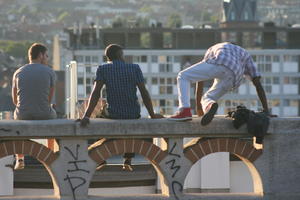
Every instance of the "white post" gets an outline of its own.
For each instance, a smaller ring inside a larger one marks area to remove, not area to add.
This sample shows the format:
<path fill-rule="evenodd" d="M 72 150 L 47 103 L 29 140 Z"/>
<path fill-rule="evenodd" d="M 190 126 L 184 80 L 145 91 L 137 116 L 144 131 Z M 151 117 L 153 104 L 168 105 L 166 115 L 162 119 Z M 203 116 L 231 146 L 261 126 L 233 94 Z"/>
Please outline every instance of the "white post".
<path fill-rule="evenodd" d="M 77 65 L 76 61 L 71 61 L 69 65 L 67 65 L 66 76 L 66 92 L 67 96 L 66 103 L 66 113 L 67 113 L 69 118 L 75 119 L 76 117 L 76 113 L 77 95 Z"/>

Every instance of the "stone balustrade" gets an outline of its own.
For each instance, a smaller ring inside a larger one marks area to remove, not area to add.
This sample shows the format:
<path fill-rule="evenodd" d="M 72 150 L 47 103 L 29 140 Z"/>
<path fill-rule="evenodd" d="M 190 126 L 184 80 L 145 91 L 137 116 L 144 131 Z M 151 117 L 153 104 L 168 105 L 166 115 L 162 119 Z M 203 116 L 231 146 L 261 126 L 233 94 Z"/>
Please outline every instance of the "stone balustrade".
<path fill-rule="evenodd" d="M 274 200 L 300 200 L 300 118 L 272 118 L 268 132 L 265 138 L 263 149 L 256 149 L 246 138 L 251 137 L 244 126 L 237 130 L 233 128 L 231 120 L 220 116 L 215 118 L 211 124 L 204 127 L 200 125 L 200 119 L 196 118 L 188 122 L 173 122 L 162 119 L 117 120 L 99 119 L 92 120 L 88 127 L 82 128 L 73 120 L 56 120 L 30 121 L 4 120 L 0 121 L 0 158 L 15 154 L 26 154 L 36 158 L 45 166 L 51 176 L 54 190 L 54 195 L 50 197 L 0 197 L 0 200 L 7 199 L 72 199 L 76 200 L 87 199 L 133 199 L 154 200 L 158 199 L 191 200 L 195 199 L 246 200 L 251 199 Z M 129 196 L 88 196 L 88 188 L 97 166 L 105 160 L 115 155 L 119 155 L 125 153 L 134 153 L 141 154 L 151 162 L 160 178 L 162 190 L 161 194 Z M 217 152 L 229 152 L 239 157 L 247 166 L 252 176 L 254 192 L 243 194 L 223 194 L 205 193 L 192 194 L 183 192 L 184 181 L 193 164 L 205 156 Z M 57 151 L 53 151 L 45 146 L 30 140 L 34 138 L 56 138 L 59 144 Z M 102 141 L 89 146 L 87 139 L 111 138 L 115 140 Z M 147 138 L 161 138 L 161 145 L 158 146 L 145 140 Z M 187 144 L 183 144 L 183 137 L 194 137 L 192 141 Z"/>

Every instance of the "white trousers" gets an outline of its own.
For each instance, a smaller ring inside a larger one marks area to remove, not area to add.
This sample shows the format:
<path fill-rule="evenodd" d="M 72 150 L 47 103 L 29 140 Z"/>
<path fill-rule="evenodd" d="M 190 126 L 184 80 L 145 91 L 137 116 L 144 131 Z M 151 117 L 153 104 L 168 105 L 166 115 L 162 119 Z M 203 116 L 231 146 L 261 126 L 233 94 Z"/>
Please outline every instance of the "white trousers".
<path fill-rule="evenodd" d="M 226 93 L 233 88 L 234 78 L 234 73 L 229 69 L 221 65 L 209 64 L 205 62 L 199 62 L 184 70 L 179 73 L 177 79 L 177 84 L 179 99 L 179 109 L 182 108 L 190 107 L 190 83 L 201 81 L 210 80 L 214 80 L 214 82 L 210 89 L 202 96 L 201 102 L 203 110 L 207 107 L 210 103 L 215 102 Z"/>

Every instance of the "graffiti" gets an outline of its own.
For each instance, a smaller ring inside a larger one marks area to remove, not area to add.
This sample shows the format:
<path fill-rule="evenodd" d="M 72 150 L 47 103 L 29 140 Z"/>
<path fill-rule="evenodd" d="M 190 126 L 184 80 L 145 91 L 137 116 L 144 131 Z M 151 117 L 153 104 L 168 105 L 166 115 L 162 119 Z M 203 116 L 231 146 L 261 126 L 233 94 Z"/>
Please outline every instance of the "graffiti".
<path fill-rule="evenodd" d="M 176 192 L 177 191 L 175 187 L 176 187 L 176 184 L 179 188 L 179 190 L 182 194 L 183 188 L 183 187 L 181 183 L 177 181 L 172 181 L 172 190 L 174 195 L 177 200 L 179 200 L 179 198 Z"/>
<path fill-rule="evenodd" d="M 177 172 L 180 170 L 181 166 L 176 164 L 176 160 L 174 157 L 173 159 L 166 161 L 166 163 L 165 164 L 170 166 L 170 171 L 173 171 L 172 175 L 172 179 L 173 178 L 175 179 L 176 177 Z M 173 180 L 171 184 L 172 186 L 172 192 L 177 200 L 179 200 L 179 198 L 176 191 L 177 191 L 176 188 L 179 188 L 180 193 L 181 192 L 183 191 L 183 187 L 181 183 L 175 180 L 174 180 Z M 174 149 L 175 149 L 177 145 L 176 141 L 168 153 L 170 156 L 180 158 L 182 157 L 178 154 L 174 153 Z"/>
<path fill-rule="evenodd" d="M 71 156 L 73 160 L 69 161 L 68 160 L 68 165 L 72 165 L 71 166 L 67 171 L 69 173 L 71 173 L 71 175 L 68 174 L 66 176 L 63 180 L 68 181 L 72 191 L 73 199 L 76 200 L 76 197 L 75 192 L 78 188 L 82 186 L 87 182 L 85 178 L 83 177 L 78 176 L 78 173 L 75 175 L 77 176 L 72 175 L 74 172 L 78 172 L 90 173 L 90 171 L 82 168 L 80 168 L 79 164 L 86 163 L 87 163 L 87 160 L 80 160 L 79 157 L 79 151 L 80 145 L 78 144 L 77 143 L 75 153 L 69 148 L 68 147 L 64 147 Z M 74 181 L 79 182 L 80 180 L 80 183 L 78 183 L 75 185 Z"/>
<path fill-rule="evenodd" d="M 82 171 L 88 173 L 89 173 L 89 171 L 84 169 L 80 169 L 78 165 L 78 163 L 85 163 L 88 161 L 84 160 L 78 160 L 78 151 L 80 146 L 81 145 L 77 144 L 76 149 L 76 155 L 74 155 L 72 151 L 67 147 L 64 147 L 70 154 L 73 158 L 74 159 L 73 161 L 69 161 L 68 164 L 73 164 L 75 168 L 75 169 L 68 170 L 68 172 L 73 172 Z"/>
<path fill-rule="evenodd" d="M 66 178 L 64 178 L 65 182 L 67 180 L 72 190 L 73 199 L 76 200 L 76 198 L 75 193 L 76 189 L 80 187 L 86 183 L 86 180 L 84 178 L 80 177 L 72 176 L 71 178 L 67 173 Z M 79 184 L 75 186 L 73 184 L 72 180 L 75 180 L 74 179 L 83 181 Z"/>
<path fill-rule="evenodd" d="M 178 166 L 175 166 L 176 160 L 174 159 L 171 160 L 166 162 L 166 164 L 172 163 L 171 164 L 170 169 L 173 170 L 175 169 L 174 173 L 172 174 L 172 178 L 174 178 L 176 174 L 180 169 L 180 166 L 176 165 Z"/>
<path fill-rule="evenodd" d="M 1 128 L 0 127 L 0 131 L 9 132 L 13 131 L 11 129 Z M 20 132 L 21 131 L 16 130 L 18 131 L 15 131 L 19 136 Z"/>
<path fill-rule="evenodd" d="M 9 132 L 11 132 L 11 129 L 0 128 L 0 131 Z"/>

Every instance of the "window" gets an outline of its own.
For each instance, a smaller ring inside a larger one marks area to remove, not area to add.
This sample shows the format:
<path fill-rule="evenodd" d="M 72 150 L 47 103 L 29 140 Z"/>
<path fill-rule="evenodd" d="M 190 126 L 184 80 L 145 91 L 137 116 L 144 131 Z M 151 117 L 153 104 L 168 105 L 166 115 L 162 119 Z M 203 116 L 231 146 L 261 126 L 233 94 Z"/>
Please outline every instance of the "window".
<path fill-rule="evenodd" d="M 167 62 L 166 57 L 167 56 L 159 56 L 158 59 L 159 63 L 166 63 Z"/>
<path fill-rule="evenodd" d="M 86 63 L 90 63 L 91 61 L 91 57 L 89 56 L 85 56 L 85 61 Z"/>
<path fill-rule="evenodd" d="M 279 56 L 275 55 L 274 57 L 273 55 L 273 62 L 279 62 L 280 61 Z"/>
<path fill-rule="evenodd" d="M 86 78 L 86 82 L 87 84 L 91 84 L 91 78 Z"/>
<path fill-rule="evenodd" d="M 284 77 L 284 84 L 298 84 L 299 80 L 299 78 L 297 77 Z"/>
<path fill-rule="evenodd" d="M 294 62 L 298 62 L 299 59 L 298 56 L 293 55 L 292 57 L 291 55 L 291 61 Z"/>
<path fill-rule="evenodd" d="M 279 84 L 279 77 L 273 77 L 273 84 Z"/>
<path fill-rule="evenodd" d="M 156 85 L 157 83 L 158 85 L 158 79 L 156 78 L 152 78 L 152 84 Z"/>
<path fill-rule="evenodd" d="M 265 72 L 271 72 L 272 71 L 271 67 L 272 69 L 271 63 L 266 63 L 265 66 Z"/>
<path fill-rule="evenodd" d="M 78 78 L 78 84 L 83 84 L 83 78 Z"/>
<path fill-rule="evenodd" d="M 140 61 L 140 57 L 138 56 L 134 56 L 132 57 L 133 59 L 133 63 L 139 63 Z"/>
<path fill-rule="evenodd" d="M 165 100 L 160 100 L 160 106 L 165 106 L 166 105 Z"/>
<path fill-rule="evenodd" d="M 271 93 L 272 91 L 272 86 L 270 85 L 266 85 L 264 88 L 266 93 Z"/>
<path fill-rule="evenodd" d="M 263 55 L 259 55 L 258 58 L 258 62 L 264 62 L 264 56 Z"/>
<path fill-rule="evenodd" d="M 78 63 L 82 63 L 83 61 L 83 56 L 75 56 L 75 58 L 74 58 Z"/>
<path fill-rule="evenodd" d="M 159 81 L 160 87 L 159 85 L 159 90 L 160 94 L 173 94 L 173 84 L 172 82 L 173 78 L 160 78 Z"/>
<path fill-rule="evenodd" d="M 290 62 L 292 60 L 290 55 L 284 55 L 284 62 Z"/>
<path fill-rule="evenodd" d="M 245 12 L 244 15 L 244 19 L 247 20 L 249 19 L 249 15 L 248 12 Z"/>
<path fill-rule="evenodd" d="M 176 63 L 180 63 L 181 61 L 181 57 L 179 56 L 175 56 L 174 59 L 175 64 Z"/>
<path fill-rule="evenodd" d="M 235 20 L 235 13 L 233 12 L 230 13 L 230 18 L 231 20 Z"/>
<path fill-rule="evenodd" d="M 156 56 L 151 56 L 151 62 L 156 63 L 158 62 L 158 57 Z"/>
<path fill-rule="evenodd" d="M 287 107 L 290 106 L 290 100 L 286 99 L 284 99 L 283 102 L 283 106 Z"/>
<path fill-rule="evenodd" d="M 133 62 L 133 60 L 132 56 L 125 56 L 124 58 L 126 62 L 131 63 Z"/>
<path fill-rule="evenodd" d="M 91 87 L 90 86 L 86 86 L 86 94 L 90 94 L 91 92 Z"/>
<path fill-rule="evenodd" d="M 141 56 L 141 61 L 142 63 L 146 63 L 147 61 L 147 56 Z"/>
<path fill-rule="evenodd" d="M 158 100 L 154 100 L 152 99 L 153 108 L 154 107 L 159 107 L 159 103 Z"/>
<path fill-rule="evenodd" d="M 91 73 L 91 67 L 86 67 L 86 73 Z"/>
<path fill-rule="evenodd" d="M 173 92 L 173 86 L 167 86 L 167 94 L 172 94 Z"/>
<path fill-rule="evenodd" d="M 98 56 L 92 56 L 92 62 L 94 63 L 98 63 L 99 61 Z"/>

